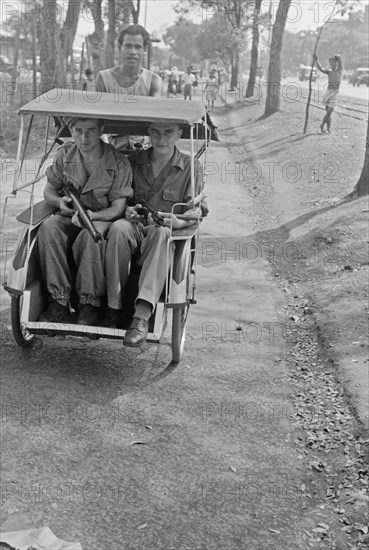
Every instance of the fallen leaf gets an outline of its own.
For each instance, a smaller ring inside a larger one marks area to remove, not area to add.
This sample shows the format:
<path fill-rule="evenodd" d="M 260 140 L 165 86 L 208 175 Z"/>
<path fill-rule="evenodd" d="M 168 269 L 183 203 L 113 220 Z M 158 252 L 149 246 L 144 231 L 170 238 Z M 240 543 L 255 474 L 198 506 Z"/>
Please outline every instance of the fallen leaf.
<path fill-rule="evenodd" d="M 138 529 L 143 529 L 147 527 L 149 525 L 146 523 L 142 524 L 141 525 L 136 528 Z"/>
<path fill-rule="evenodd" d="M 281 531 L 276 529 L 270 528 L 268 528 L 268 532 L 269 531 L 276 534 L 281 534 Z"/>
<path fill-rule="evenodd" d="M 235 472 L 236 474 L 237 470 L 235 467 L 231 466 L 230 465 L 230 469 L 234 472 Z"/>
<path fill-rule="evenodd" d="M 149 425 L 144 426 L 146 427 L 146 429 L 152 430 L 153 428 Z"/>
<path fill-rule="evenodd" d="M 327 533 L 327 530 L 321 527 L 318 527 L 311 530 L 314 531 L 312 532 L 324 534 Z"/>
<path fill-rule="evenodd" d="M 349 496 L 349 497 L 346 501 L 346 503 L 352 503 L 356 501 L 356 500 L 360 500 L 369 502 L 369 496 L 361 493 L 355 493 Z"/>
<path fill-rule="evenodd" d="M 322 528 L 326 530 L 329 530 L 329 526 L 327 524 L 323 523 L 318 523 L 317 526 Z"/>

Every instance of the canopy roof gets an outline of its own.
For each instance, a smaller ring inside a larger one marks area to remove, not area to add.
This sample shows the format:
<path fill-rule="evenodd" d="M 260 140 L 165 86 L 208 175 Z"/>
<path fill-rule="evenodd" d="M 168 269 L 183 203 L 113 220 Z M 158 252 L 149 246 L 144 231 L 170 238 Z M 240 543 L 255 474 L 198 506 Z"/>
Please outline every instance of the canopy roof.
<path fill-rule="evenodd" d="M 218 136 L 202 102 L 198 101 L 181 101 L 174 99 L 119 94 L 59 88 L 54 89 L 36 98 L 19 109 L 19 114 L 34 114 L 49 115 L 61 117 L 68 116 L 77 116 L 83 118 L 97 118 L 105 120 L 104 131 L 108 133 L 145 135 L 148 122 L 159 122 L 176 123 L 186 130 L 193 124 L 200 122 L 203 126 L 206 120 L 211 139 L 218 140 Z M 185 131 L 183 138 L 189 138 L 189 132 Z M 201 131 L 199 137 L 204 137 L 204 131 Z M 197 128 L 195 134 L 199 133 Z"/>
<path fill-rule="evenodd" d="M 52 115 L 61 116 L 79 116 L 83 117 L 108 119 L 116 121 L 159 121 L 175 122 L 179 124 L 191 124 L 196 122 L 205 115 L 205 107 L 201 102 L 193 101 L 181 101 L 165 98 L 156 98 L 134 95 L 126 95 L 69 89 L 56 88 L 40 96 L 20 108 L 19 113 Z"/>

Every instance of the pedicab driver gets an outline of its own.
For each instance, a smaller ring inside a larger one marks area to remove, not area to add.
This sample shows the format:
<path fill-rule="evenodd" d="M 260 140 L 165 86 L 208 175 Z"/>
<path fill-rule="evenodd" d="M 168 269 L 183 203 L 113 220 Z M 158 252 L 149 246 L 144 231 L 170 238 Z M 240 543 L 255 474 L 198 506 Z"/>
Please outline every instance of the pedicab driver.
<path fill-rule="evenodd" d="M 130 25 L 123 28 L 118 37 L 118 43 L 120 58 L 120 65 L 99 72 L 96 79 L 96 90 L 100 92 L 107 92 L 114 93 L 116 97 L 116 101 L 137 102 L 138 100 L 136 96 L 143 96 L 160 97 L 162 92 L 163 83 L 161 78 L 153 72 L 142 67 L 145 53 L 150 45 L 150 36 L 146 29 L 140 25 Z M 133 136 L 109 135 L 108 140 L 115 147 L 122 150 L 134 150 L 135 147 L 141 148 L 147 144 L 143 136 Z"/>
<path fill-rule="evenodd" d="M 106 260 L 108 302 L 112 328 L 116 325 L 127 279 L 131 257 L 140 246 L 140 256 L 139 263 L 142 267 L 139 280 L 139 290 L 135 305 L 135 313 L 131 324 L 125 335 L 124 345 L 136 347 L 144 343 L 148 332 L 148 322 L 163 290 L 167 274 L 167 245 L 172 221 L 174 230 L 191 225 L 195 222 L 181 219 L 170 213 L 173 205 L 179 202 L 187 202 L 190 197 L 191 165 L 191 157 L 177 150 L 176 143 L 181 137 L 182 131 L 176 123 L 150 123 L 148 131 L 153 146 L 130 157 L 133 174 L 134 199 L 136 206 L 128 206 L 125 211 L 125 218 L 114 222 L 110 227 L 107 239 Z M 143 216 L 138 213 L 143 198 L 152 208 L 159 211 L 164 220 L 164 226 L 155 225 L 149 216 L 146 224 Z M 201 164 L 195 161 L 195 196 L 201 192 L 203 185 Z M 207 215 L 207 209 L 205 204 L 195 210 Z M 174 245 L 169 250 L 169 262 L 173 257 Z M 184 207 L 184 211 L 193 212 L 194 210 Z"/>
<path fill-rule="evenodd" d="M 312 55 L 320 71 L 328 75 L 328 87 L 322 101 L 326 109 L 326 113 L 320 126 L 321 132 L 325 133 L 324 125 L 327 125 L 327 132 L 330 133 L 331 121 L 331 114 L 338 103 L 339 89 L 342 77 L 342 66 L 341 55 L 337 54 L 329 58 L 330 69 L 324 69 L 321 65 L 316 54 Z"/>
<path fill-rule="evenodd" d="M 72 207 L 70 198 L 62 195 L 62 188 L 70 183 L 80 196 L 80 201 L 87 210 L 87 214 L 101 234 L 105 235 L 112 221 L 122 216 L 127 198 L 132 196 L 132 169 L 125 155 L 100 139 L 102 122 L 96 119 L 68 118 L 67 123 L 74 141 L 67 142 L 57 151 L 53 164 L 46 170 L 47 182 L 44 192 L 45 199 L 49 205 L 57 209 L 57 213 L 43 222 L 38 232 L 37 243 L 41 272 L 50 303 L 49 308 L 40 316 L 39 321 L 67 323 L 74 322 L 74 318 L 70 313 L 69 303 L 72 287 L 72 279 L 68 259 L 68 253 L 72 252 L 77 267 L 76 288 L 79 298 L 78 325 L 95 325 L 99 323 L 101 300 L 106 293 L 106 284 L 104 272 L 104 254 L 105 244 L 96 243 L 87 230 L 82 227 L 78 215 Z"/>

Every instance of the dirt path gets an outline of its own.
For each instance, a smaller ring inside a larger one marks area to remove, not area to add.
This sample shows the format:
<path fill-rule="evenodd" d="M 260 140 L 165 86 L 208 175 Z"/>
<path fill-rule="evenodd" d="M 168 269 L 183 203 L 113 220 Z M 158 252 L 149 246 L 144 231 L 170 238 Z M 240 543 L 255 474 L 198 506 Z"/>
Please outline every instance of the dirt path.
<path fill-rule="evenodd" d="M 2 373 L 3 408 L 2 429 L 3 455 L 3 516 L 16 508 L 22 511 L 37 525 L 49 525 L 60 538 L 81 541 L 84 550 L 191 550 L 280 549 L 287 550 L 363 548 L 365 533 L 365 512 L 362 508 L 364 491 L 357 489 L 357 470 L 364 472 L 363 455 L 358 447 L 365 448 L 341 393 L 330 398 L 341 405 L 342 418 L 304 400 L 305 392 L 317 391 L 302 359 L 307 357 L 320 366 L 319 348 L 304 324 L 297 334 L 290 318 L 297 300 L 281 287 L 269 259 L 270 239 L 263 244 L 259 234 L 297 216 L 296 195 L 278 209 L 273 208 L 272 185 L 260 184 L 256 176 L 249 172 L 254 185 L 245 185 L 236 165 L 248 157 L 243 136 L 244 121 L 235 110 L 230 117 L 226 110 L 219 109 L 215 116 L 221 130 L 222 144 L 214 146 L 208 158 L 209 179 L 207 185 L 211 214 L 203 223 L 198 258 L 198 303 L 190 311 L 185 359 L 177 368 L 166 370 L 170 356 L 169 344 L 148 347 L 143 353 L 123 349 L 120 344 L 47 338 L 28 354 L 17 349 L 6 329 L 2 334 L 4 349 Z M 322 371 L 331 392 L 335 391 L 335 380 Z M 8 311 L 4 311 L 3 322 L 9 326 Z M 351 505 L 342 503 L 349 493 Z M 326 441 L 320 437 L 326 428 Z"/>
<path fill-rule="evenodd" d="M 232 150 L 235 162 L 239 161 L 242 184 L 254 199 L 252 206 L 255 228 L 260 229 L 256 238 L 285 282 L 295 294 L 313 302 L 313 311 L 317 324 L 321 326 L 321 339 L 330 360 L 339 367 L 337 374 L 349 395 L 353 410 L 365 427 L 369 429 L 368 401 L 367 397 L 369 388 L 367 327 L 368 265 L 368 244 L 367 231 L 368 197 L 349 203 L 343 199 L 354 187 L 360 174 L 363 161 L 366 124 L 334 113 L 332 135 L 323 135 L 318 131 L 321 115 L 320 111 L 310 111 L 309 134 L 305 138 L 302 134 L 305 106 L 299 103 L 284 105 L 283 111 L 264 121 L 257 118 L 263 113 L 263 105 L 235 108 L 231 112 L 231 124 L 228 136 L 233 145 Z M 325 335 L 324 327 L 335 327 Z"/>

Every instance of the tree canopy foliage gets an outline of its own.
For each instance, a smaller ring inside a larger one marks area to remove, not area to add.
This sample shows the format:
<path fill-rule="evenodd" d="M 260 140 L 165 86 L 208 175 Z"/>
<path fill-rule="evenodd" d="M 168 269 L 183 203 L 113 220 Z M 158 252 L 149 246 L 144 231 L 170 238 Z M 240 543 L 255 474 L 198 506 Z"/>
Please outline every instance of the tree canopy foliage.
<path fill-rule="evenodd" d="M 163 36 L 163 40 L 167 46 L 169 46 L 174 55 L 180 60 L 180 65 L 184 67 L 192 63 L 198 63 L 200 60 L 199 52 L 197 46 L 197 39 L 201 27 L 189 20 L 181 16 L 176 23 L 168 28 Z"/>
<path fill-rule="evenodd" d="M 332 23 L 328 23 L 322 34 L 319 44 L 318 51 L 319 57 L 323 60 L 327 59 L 335 52 L 342 54 L 343 66 L 347 69 L 352 69 L 362 66 L 368 66 L 369 62 L 368 55 L 368 39 L 367 32 L 369 25 L 369 6 L 364 10 L 353 12 L 349 14 L 347 19 L 336 20 Z M 300 63 L 310 65 L 312 61 L 312 53 L 314 49 L 317 34 L 316 30 L 301 30 L 296 34 L 285 29 L 285 37 L 282 52 L 282 65 L 283 69 L 297 70 Z"/>

